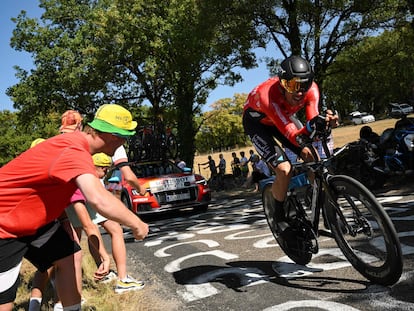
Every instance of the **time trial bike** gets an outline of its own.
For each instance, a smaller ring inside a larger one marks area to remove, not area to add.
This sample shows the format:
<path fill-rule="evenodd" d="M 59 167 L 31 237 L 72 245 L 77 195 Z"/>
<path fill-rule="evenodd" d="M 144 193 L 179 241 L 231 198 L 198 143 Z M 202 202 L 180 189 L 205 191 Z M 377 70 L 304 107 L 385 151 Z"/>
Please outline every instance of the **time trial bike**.
<path fill-rule="evenodd" d="M 294 175 L 284 205 L 287 222 L 291 227 L 296 239 L 288 244 L 279 233 L 277 225 L 278 221 L 275 217 L 275 202 L 271 190 L 272 181 L 265 184 L 262 191 L 262 198 L 264 210 L 268 224 L 279 245 L 288 257 L 298 264 L 305 265 L 311 261 L 312 255 L 319 252 L 318 239 L 321 235 L 333 238 L 344 255 L 354 268 L 367 279 L 375 283 L 383 285 L 391 285 L 396 283 L 402 274 L 403 262 L 400 242 L 395 228 L 389 216 L 373 194 L 362 184 L 350 176 L 342 175 L 337 175 L 333 173 L 336 157 L 346 149 L 346 145 L 330 154 L 327 144 L 330 129 L 323 131 L 315 132 L 311 138 L 302 137 L 300 142 L 301 146 L 308 146 L 312 151 L 315 161 L 293 163 Z M 327 158 L 320 159 L 312 145 L 312 138 L 321 140 Z"/>

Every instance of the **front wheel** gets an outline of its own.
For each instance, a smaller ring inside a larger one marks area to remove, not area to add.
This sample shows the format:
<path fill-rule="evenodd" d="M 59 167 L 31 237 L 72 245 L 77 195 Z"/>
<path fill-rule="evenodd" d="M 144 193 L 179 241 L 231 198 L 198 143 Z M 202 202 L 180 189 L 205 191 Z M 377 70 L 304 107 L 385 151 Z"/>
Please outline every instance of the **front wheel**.
<path fill-rule="evenodd" d="M 396 283 L 399 279 L 402 273 L 403 264 L 401 247 L 396 230 L 390 218 L 373 194 L 364 186 L 359 182 L 349 176 L 341 175 L 331 176 L 328 182 L 331 191 L 331 195 L 327 195 L 326 208 L 327 216 L 330 223 L 331 230 L 340 249 L 355 269 L 372 282 L 387 286 Z"/>

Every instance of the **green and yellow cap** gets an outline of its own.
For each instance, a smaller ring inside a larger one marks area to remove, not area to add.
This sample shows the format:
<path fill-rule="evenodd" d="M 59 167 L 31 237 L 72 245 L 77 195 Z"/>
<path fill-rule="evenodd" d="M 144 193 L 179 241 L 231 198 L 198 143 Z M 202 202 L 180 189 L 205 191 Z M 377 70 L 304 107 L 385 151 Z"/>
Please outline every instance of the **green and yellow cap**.
<path fill-rule="evenodd" d="M 105 104 L 100 106 L 96 113 L 93 121 L 87 124 L 97 130 L 101 132 L 109 133 L 114 134 L 125 137 L 131 136 L 135 134 L 135 129 L 137 125 L 137 122 L 132 120 L 132 116 L 130 112 L 122 106 L 115 104 Z"/>

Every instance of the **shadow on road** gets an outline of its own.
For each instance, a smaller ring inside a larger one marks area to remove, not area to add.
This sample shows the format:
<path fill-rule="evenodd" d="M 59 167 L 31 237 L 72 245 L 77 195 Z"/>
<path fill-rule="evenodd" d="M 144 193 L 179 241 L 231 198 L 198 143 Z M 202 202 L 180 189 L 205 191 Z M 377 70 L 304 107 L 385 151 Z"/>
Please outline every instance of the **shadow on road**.
<path fill-rule="evenodd" d="M 258 282 L 270 282 L 284 286 L 295 288 L 315 291 L 347 293 L 360 293 L 367 289 L 371 282 L 358 280 L 347 278 L 308 276 L 288 279 L 284 277 L 279 277 L 272 269 L 273 261 L 238 261 L 236 262 L 230 262 L 225 266 L 206 265 L 191 267 L 173 273 L 176 283 L 182 285 L 192 285 L 210 283 L 220 283 L 224 285 L 228 288 L 238 292 L 248 291 L 246 286 Z M 377 287 L 384 291 L 389 292 L 391 289 L 384 287 Z"/>

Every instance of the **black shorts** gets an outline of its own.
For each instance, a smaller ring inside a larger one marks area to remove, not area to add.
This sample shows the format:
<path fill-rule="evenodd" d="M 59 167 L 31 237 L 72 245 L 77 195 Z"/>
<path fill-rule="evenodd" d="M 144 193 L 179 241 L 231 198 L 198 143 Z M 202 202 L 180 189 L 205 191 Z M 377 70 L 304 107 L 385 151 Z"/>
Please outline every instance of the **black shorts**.
<path fill-rule="evenodd" d="M 9 271 L 19 265 L 24 257 L 30 261 L 39 271 L 43 272 L 53 265 L 55 261 L 64 258 L 81 250 L 80 246 L 72 238 L 60 224 L 59 222 L 55 221 L 40 228 L 35 235 L 14 239 L 0 239 L 0 273 Z M 11 285 L 4 291 L 0 292 L 0 304 L 14 301 L 18 284 L 18 279 L 14 280 L 7 279 L 3 280 L 0 277 L 0 282 L 6 283 L 6 281 Z M 7 273 L 5 273 L 5 278 L 7 278 Z"/>
<path fill-rule="evenodd" d="M 275 139 L 276 139 L 285 146 L 289 146 L 292 151 L 298 154 L 301 151 L 299 147 L 295 146 L 274 126 L 263 125 L 260 121 L 266 116 L 262 113 L 249 109 L 245 111 L 243 118 L 243 124 L 245 133 L 249 136 L 260 157 L 261 157 L 268 163 L 275 167 L 282 162 L 289 161 L 283 149 Z"/>

